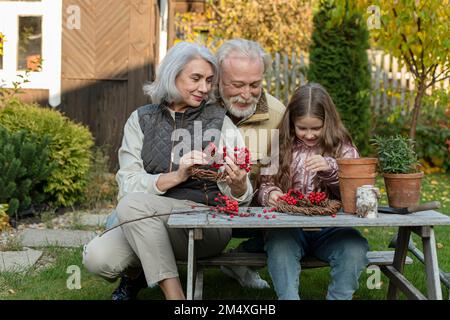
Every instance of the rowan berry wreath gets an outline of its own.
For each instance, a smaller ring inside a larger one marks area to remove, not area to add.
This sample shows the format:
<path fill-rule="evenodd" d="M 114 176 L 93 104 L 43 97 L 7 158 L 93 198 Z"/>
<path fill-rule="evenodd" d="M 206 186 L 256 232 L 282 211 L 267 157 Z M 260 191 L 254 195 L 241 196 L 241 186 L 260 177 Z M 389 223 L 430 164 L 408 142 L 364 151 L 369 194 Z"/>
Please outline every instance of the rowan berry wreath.
<path fill-rule="evenodd" d="M 300 190 L 289 189 L 288 192 L 279 198 L 276 207 L 277 211 L 295 215 L 299 214 L 310 215 L 335 215 L 342 205 L 340 201 L 328 199 L 326 193 L 322 192 L 312 192 L 305 196 Z"/>
<path fill-rule="evenodd" d="M 221 182 L 225 181 L 228 175 L 226 171 L 219 172 L 219 169 L 225 165 L 225 159 L 228 154 L 230 158 L 234 159 L 234 163 L 241 169 L 245 169 L 247 172 L 251 171 L 250 154 L 249 150 L 246 148 L 241 148 L 235 147 L 232 155 L 225 146 L 222 149 L 222 153 L 218 153 L 215 144 L 210 143 L 208 147 L 203 151 L 210 157 L 211 164 L 207 166 L 196 165 L 191 168 L 191 178 L 199 180 L 205 180 L 217 182 Z"/>

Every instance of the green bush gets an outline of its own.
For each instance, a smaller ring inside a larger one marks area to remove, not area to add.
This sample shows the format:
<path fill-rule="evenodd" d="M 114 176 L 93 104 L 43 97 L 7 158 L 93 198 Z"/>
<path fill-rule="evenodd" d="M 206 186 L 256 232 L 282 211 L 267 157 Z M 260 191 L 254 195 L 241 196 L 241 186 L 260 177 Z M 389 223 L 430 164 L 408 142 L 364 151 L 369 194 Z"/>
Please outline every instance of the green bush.
<path fill-rule="evenodd" d="M 49 201 L 56 206 L 70 206 L 80 201 L 83 197 L 83 192 L 87 182 L 87 175 L 90 167 L 91 155 L 91 148 L 93 145 L 93 137 L 89 130 L 85 127 L 79 124 L 74 123 L 57 111 L 35 105 L 27 105 L 13 98 L 0 112 L 0 123 L 12 132 L 23 130 L 36 135 L 42 139 L 47 134 L 51 136 L 52 140 L 49 146 L 50 152 L 50 160 L 56 162 L 57 166 L 48 178 L 43 190 L 49 197 Z"/>
<path fill-rule="evenodd" d="M 0 126 L 0 203 L 8 203 L 8 214 L 11 216 L 18 212 L 29 208 L 32 204 L 37 205 L 47 199 L 43 189 L 47 179 L 56 166 L 55 163 L 49 160 L 49 144 L 51 140 L 47 135 L 41 138 L 28 134 L 24 131 L 20 131 L 16 133 L 9 133 L 4 127 Z"/>
<path fill-rule="evenodd" d="M 331 10 L 334 6 L 333 2 L 328 0 L 321 0 L 319 11 L 313 17 L 314 28 L 310 50 L 310 65 L 307 76 L 309 81 L 320 83 L 328 90 L 340 114 L 343 121 L 359 150 L 364 156 L 370 152 L 370 146 L 368 140 L 371 125 L 370 104 L 370 76 L 366 51 L 369 47 L 366 22 L 359 13 L 348 13 L 339 25 L 330 26 Z"/>

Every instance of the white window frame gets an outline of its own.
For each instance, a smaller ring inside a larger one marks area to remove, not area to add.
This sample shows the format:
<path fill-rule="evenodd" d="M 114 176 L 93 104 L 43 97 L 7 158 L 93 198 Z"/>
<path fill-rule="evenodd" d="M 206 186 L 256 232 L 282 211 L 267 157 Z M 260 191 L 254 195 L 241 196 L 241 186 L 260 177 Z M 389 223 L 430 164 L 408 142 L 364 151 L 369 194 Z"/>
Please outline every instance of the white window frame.
<path fill-rule="evenodd" d="M 162 60 L 165 56 L 167 52 L 168 38 L 168 17 L 169 5 L 168 0 L 160 0 L 159 5 L 160 3 L 160 11 L 159 28 L 160 32 L 159 47 L 159 59 L 158 63 L 162 61 Z"/>
<path fill-rule="evenodd" d="M 19 75 L 25 76 L 25 71 L 17 71 L 18 61 L 18 45 L 19 41 L 18 26 L 19 16 L 42 16 L 42 70 L 38 72 L 30 72 L 28 78 L 29 82 L 22 85 L 21 88 L 26 89 L 49 89 L 49 104 L 54 107 L 58 106 L 61 102 L 61 62 L 62 40 L 62 0 L 42 0 L 37 2 L 0 1 L 0 32 L 3 33 L 6 39 L 3 50 L 3 68 L 0 72 L 0 80 L 5 83 L 4 87 L 12 87 L 12 83 L 22 80 Z"/>

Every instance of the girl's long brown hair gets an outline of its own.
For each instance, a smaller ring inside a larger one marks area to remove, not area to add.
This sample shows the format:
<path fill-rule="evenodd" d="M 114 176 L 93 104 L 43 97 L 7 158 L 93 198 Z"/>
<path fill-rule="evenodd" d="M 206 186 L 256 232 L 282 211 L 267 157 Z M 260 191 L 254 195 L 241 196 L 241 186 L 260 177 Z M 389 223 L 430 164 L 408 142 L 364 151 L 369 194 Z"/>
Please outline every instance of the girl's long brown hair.
<path fill-rule="evenodd" d="M 291 164 L 292 162 L 292 150 L 293 144 L 296 138 L 294 123 L 296 119 L 307 116 L 318 118 L 323 121 L 323 128 L 321 137 L 319 139 L 320 155 L 338 158 L 342 156 L 342 148 L 344 143 L 354 145 L 350 136 L 342 121 L 332 100 L 325 88 L 316 83 L 310 83 L 297 88 L 290 100 L 284 115 L 277 128 L 279 131 L 279 169 L 276 174 L 267 178 L 286 193 L 291 186 L 292 182 Z"/>

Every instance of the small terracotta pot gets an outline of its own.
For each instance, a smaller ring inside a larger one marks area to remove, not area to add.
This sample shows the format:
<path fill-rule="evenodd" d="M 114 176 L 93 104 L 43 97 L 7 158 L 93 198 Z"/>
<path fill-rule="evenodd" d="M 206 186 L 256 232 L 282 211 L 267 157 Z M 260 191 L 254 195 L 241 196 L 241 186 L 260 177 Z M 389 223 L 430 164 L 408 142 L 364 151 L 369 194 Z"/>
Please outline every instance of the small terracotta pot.
<path fill-rule="evenodd" d="M 369 174 L 357 176 L 351 175 L 346 175 L 338 172 L 339 178 L 339 184 L 341 199 L 343 206 L 343 210 L 345 213 L 354 214 L 356 213 L 356 194 L 358 187 L 365 185 L 375 185 L 376 173 Z"/>
<path fill-rule="evenodd" d="M 377 158 L 341 158 L 336 160 L 339 168 L 339 172 L 344 174 L 348 176 L 351 175 L 353 176 L 368 175 L 375 173 L 378 160 Z"/>
<path fill-rule="evenodd" d="M 423 171 L 418 173 L 406 174 L 383 174 L 387 194 L 388 198 L 388 202 L 390 207 L 398 208 L 402 208 L 407 207 L 418 204 L 420 200 L 421 190 L 421 181 L 424 175 Z"/>
<path fill-rule="evenodd" d="M 376 171 L 378 160 L 377 158 L 342 158 L 338 159 L 337 158 L 340 192 L 343 205 L 343 210 L 345 213 L 354 214 L 356 213 L 356 196 L 357 188 L 366 185 L 375 185 Z"/>

